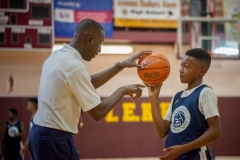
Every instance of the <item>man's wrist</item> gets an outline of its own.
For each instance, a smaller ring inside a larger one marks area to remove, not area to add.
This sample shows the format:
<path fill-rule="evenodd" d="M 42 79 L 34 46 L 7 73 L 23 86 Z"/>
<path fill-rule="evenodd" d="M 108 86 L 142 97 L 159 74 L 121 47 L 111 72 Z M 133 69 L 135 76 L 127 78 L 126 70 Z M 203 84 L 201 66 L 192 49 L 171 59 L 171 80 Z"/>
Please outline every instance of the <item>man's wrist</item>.
<path fill-rule="evenodd" d="M 119 62 L 117 62 L 113 65 L 120 70 L 118 71 L 122 71 L 123 69 L 122 65 L 121 67 L 121 62 L 117 61 Z"/>
<path fill-rule="evenodd" d="M 124 94 L 122 95 L 126 95 L 127 93 L 127 89 L 126 91 L 125 86 L 123 86 L 119 88 L 120 92 Z"/>

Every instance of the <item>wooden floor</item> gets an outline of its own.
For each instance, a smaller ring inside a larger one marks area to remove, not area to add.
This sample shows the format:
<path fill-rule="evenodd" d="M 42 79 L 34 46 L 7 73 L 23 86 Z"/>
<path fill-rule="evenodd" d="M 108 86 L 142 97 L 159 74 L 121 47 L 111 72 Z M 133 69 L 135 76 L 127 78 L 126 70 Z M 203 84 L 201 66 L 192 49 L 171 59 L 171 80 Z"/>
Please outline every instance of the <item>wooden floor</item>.
<path fill-rule="evenodd" d="M 144 158 L 104 158 L 106 159 L 102 158 L 86 159 L 80 159 L 83 160 L 158 160 L 158 157 L 150 157 L 146 158 L 146 157 Z M 216 157 L 215 160 L 240 160 L 240 156 L 234 156 L 236 157 L 230 156 L 218 156 L 220 157 Z"/>

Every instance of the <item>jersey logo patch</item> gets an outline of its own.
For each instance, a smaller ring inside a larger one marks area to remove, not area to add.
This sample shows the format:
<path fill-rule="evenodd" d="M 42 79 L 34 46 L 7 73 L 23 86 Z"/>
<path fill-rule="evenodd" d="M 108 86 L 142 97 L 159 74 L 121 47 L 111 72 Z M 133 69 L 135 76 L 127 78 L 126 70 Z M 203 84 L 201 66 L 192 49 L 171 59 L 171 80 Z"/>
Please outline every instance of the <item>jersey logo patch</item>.
<path fill-rule="evenodd" d="M 17 127 L 16 126 L 12 126 L 8 129 L 8 133 L 10 137 L 14 137 L 15 135 L 15 134 L 19 133 L 19 131 Z"/>
<path fill-rule="evenodd" d="M 175 109 L 172 115 L 171 124 L 171 130 L 173 133 L 177 133 L 181 132 L 185 130 L 189 124 L 191 119 L 190 114 L 188 110 L 185 106 L 180 106 L 176 109 Z"/>

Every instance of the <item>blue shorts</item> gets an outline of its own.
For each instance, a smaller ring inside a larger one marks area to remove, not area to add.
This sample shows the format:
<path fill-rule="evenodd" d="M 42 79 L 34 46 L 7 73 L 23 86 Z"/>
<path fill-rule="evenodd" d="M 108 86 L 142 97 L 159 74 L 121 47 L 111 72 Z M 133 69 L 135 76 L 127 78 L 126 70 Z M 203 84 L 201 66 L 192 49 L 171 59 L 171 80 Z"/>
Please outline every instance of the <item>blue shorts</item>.
<path fill-rule="evenodd" d="M 12 143 L 8 144 L 5 144 L 4 149 L 3 155 L 4 159 L 5 160 L 22 160 L 22 156 L 20 154 L 21 147 L 20 143 L 22 142 L 16 142 L 18 143 L 13 144 L 15 143 L 11 144 Z M 0 156 L 1 158 L 1 154 Z"/>
<path fill-rule="evenodd" d="M 211 154 L 209 150 L 205 145 L 204 147 L 203 147 L 196 149 L 190 151 L 178 157 L 176 160 L 212 160 L 212 158 Z"/>
<path fill-rule="evenodd" d="M 80 160 L 80 156 L 77 148 L 75 144 L 71 133 L 55 129 L 43 127 L 36 125 L 34 125 L 31 130 L 30 132 L 29 139 L 29 148 L 32 160 L 48 160 L 46 159 L 53 160 Z"/>

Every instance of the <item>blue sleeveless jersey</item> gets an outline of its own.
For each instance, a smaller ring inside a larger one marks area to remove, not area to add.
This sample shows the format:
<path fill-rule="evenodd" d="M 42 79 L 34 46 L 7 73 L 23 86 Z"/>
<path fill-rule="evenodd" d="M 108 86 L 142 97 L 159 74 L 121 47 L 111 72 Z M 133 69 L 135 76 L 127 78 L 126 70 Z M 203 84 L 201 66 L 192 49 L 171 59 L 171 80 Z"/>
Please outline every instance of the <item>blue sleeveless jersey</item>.
<path fill-rule="evenodd" d="M 21 132 L 21 122 L 19 119 L 16 124 L 12 125 L 7 121 L 6 124 L 6 130 L 4 138 L 5 145 L 8 146 L 19 144 L 20 145 L 21 138 L 20 136 L 18 137 L 14 137 L 14 134 Z"/>
<path fill-rule="evenodd" d="M 199 103 L 199 99 L 200 93 L 204 87 L 208 86 L 206 85 L 202 85 L 197 88 L 189 95 L 186 97 L 181 97 L 183 91 L 179 92 L 176 94 L 172 103 L 172 114 L 170 122 L 170 126 L 165 146 L 170 147 L 176 145 L 181 145 L 186 144 L 195 140 L 199 137 L 208 129 L 208 125 L 203 114 L 200 112 L 198 107 Z"/>
<path fill-rule="evenodd" d="M 30 120 L 30 124 L 29 122 L 30 125 L 29 132 L 34 124 L 33 119 L 34 118 L 31 118 Z"/>

